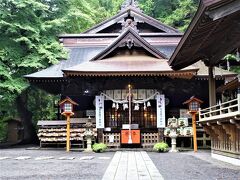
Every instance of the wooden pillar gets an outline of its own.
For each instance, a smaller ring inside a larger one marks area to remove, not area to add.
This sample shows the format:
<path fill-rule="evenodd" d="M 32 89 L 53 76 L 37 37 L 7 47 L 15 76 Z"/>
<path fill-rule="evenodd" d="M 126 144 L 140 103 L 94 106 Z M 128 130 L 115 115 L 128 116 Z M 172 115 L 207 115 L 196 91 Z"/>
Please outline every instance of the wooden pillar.
<path fill-rule="evenodd" d="M 215 79 L 214 75 L 213 70 L 214 67 L 210 67 L 209 65 L 209 106 L 213 106 L 216 105 L 216 88 Z"/>
<path fill-rule="evenodd" d="M 193 138 L 194 152 L 197 152 L 197 140 L 196 125 L 196 113 L 194 112 L 191 113 L 192 117 L 192 122 L 193 134 Z"/>
<path fill-rule="evenodd" d="M 163 142 L 164 140 L 164 128 L 158 128 L 158 135 L 159 139 L 158 140 L 159 142 Z"/>
<path fill-rule="evenodd" d="M 240 87 L 238 87 L 237 92 L 238 106 L 238 110 L 240 113 Z M 238 81 L 240 82 L 240 74 L 238 77 Z"/>
<path fill-rule="evenodd" d="M 67 129 L 66 133 L 67 131 L 66 144 L 66 151 L 69 152 L 70 150 L 70 115 L 67 115 Z"/>
<path fill-rule="evenodd" d="M 218 125 L 213 125 L 215 126 L 211 126 L 213 131 L 214 131 L 214 133 L 218 136 L 218 140 L 217 145 L 218 146 L 217 149 L 223 150 L 224 148 L 224 143 L 226 143 L 224 140 L 224 136 L 225 132 L 222 127 Z"/>
<path fill-rule="evenodd" d="M 103 129 L 97 129 L 97 137 L 98 143 L 104 143 L 103 140 Z"/>
<path fill-rule="evenodd" d="M 236 152 L 237 149 L 236 144 L 236 139 L 237 139 L 236 135 L 236 131 L 237 129 L 234 125 L 230 124 L 226 124 L 222 125 L 222 126 L 229 138 L 231 145 L 231 150 L 232 152 Z"/>

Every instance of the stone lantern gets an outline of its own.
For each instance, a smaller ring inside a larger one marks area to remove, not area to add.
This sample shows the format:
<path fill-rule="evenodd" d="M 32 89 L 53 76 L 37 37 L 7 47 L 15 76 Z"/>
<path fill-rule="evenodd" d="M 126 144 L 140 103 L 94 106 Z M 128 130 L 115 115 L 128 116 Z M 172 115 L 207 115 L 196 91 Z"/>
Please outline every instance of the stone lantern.
<path fill-rule="evenodd" d="M 92 140 L 94 137 L 93 125 L 91 121 L 91 117 L 89 117 L 87 122 L 85 122 L 87 123 L 83 125 L 85 128 L 86 129 L 84 133 L 84 137 L 87 141 L 87 149 L 84 151 L 88 152 L 92 152 L 92 146 L 91 148 L 92 142 Z"/>
<path fill-rule="evenodd" d="M 170 152 L 178 152 L 177 148 L 176 147 L 176 139 L 178 135 L 177 133 L 177 129 L 179 126 L 178 127 L 178 122 L 176 118 L 174 117 L 172 118 L 168 118 L 168 126 L 170 130 L 170 132 L 169 136 L 171 139 L 171 148 Z"/>

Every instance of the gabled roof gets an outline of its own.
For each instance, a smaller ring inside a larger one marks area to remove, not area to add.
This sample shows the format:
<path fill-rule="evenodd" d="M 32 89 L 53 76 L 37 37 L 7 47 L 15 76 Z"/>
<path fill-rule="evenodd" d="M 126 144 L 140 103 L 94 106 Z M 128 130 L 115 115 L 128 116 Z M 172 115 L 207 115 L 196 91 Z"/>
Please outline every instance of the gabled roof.
<path fill-rule="evenodd" d="M 169 61 L 170 65 L 177 70 L 192 64 L 200 60 L 204 60 L 209 66 L 213 66 L 218 64 L 224 56 L 240 46 L 240 0 L 201 0 L 198 10 L 183 37 L 174 52 Z"/>
<path fill-rule="evenodd" d="M 183 103 L 184 104 L 189 104 L 190 102 L 195 101 L 199 102 L 201 105 L 203 102 L 203 101 L 193 96 L 188 100 Z"/>
<path fill-rule="evenodd" d="M 122 10 L 117 14 L 111 18 L 104 21 L 91 28 L 84 32 L 85 33 L 89 33 L 89 34 L 93 33 L 97 33 L 117 23 L 121 24 L 122 23 L 124 22 L 124 18 L 130 16 L 137 20 L 139 22 L 144 22 L 151 26 L 156 28 L 160 30 L 161 31 L 168 33 L 181 33 L 176 29 L 174 28 L 164 24 L 153 18 L 149 16 L 144 14 L 140 11 L 138 10 L 134 7 L 130 5 L 125 8 L 125 10 Z"/>
<path fill-rule="evenodd" d="M 69 102 L 74 105 L 78 105 L 78 103 L 77 103 L 70 98 L 71 97 L 67 97 L 60 102 L 59 103 L 60 106 L 64 104 L 65 102 Z"/>
<path fill-rule="evenodd" d="M 154 56 L 154 57 L 163 59 L 167 59 L 167 56 L 159 51 L 151 45 L 138 34 L 132 27 L 127 27 L 124 32 L 113 42 L 105 49 L 100 53 L 93 58 L 92 61 L 97 60 L 101 60 L 108 56 L 111 53 L 117 48 L 121 46 L 128 46 L 128 43 L 132 43 L 130 44 L 134 46 L 139 46 L 143 48 L 148 52 Z M 130 46 L 129 48 L 131 48 Z"/>

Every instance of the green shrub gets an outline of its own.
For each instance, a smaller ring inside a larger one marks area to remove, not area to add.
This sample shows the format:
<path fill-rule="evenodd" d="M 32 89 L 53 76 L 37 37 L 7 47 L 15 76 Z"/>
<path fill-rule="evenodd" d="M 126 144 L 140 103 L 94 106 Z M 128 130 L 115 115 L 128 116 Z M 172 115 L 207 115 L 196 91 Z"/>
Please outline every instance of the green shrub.
<path fill-rule="evenodd" d="M 158 152 L 167 152 L 169 147 L 168 144 L 167 144 L 163 142 L 158 142 L 160 143 L 156 143 L 153 148 L 153 150 L 154 150 Z"/>
<path fill-rule="evenodd" d="M 107 149 L 107 145 L 103 143 L 95 143 L 92 147 L 94 152 L 103 152 Z"/>

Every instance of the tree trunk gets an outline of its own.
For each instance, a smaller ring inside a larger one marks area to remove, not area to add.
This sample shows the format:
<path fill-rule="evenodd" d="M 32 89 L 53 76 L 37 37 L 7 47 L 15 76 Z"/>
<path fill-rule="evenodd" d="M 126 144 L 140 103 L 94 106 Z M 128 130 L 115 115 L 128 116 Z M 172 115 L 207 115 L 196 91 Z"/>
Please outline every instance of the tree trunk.
<path fill-rule="evenodd" d="M 27 108 L 27 99 L 28 93 L 27 95 L 28 90 L 26 88 L 16 99 L 16 104 L 17 110 L 21 120 L 23 128 L 23 139 L 21 143 L 24 144 L 35 143 L 37 140 L 37 135 L 34 127 L 32 121 L 32 114 Z"/>

